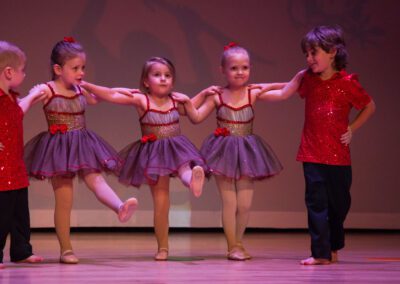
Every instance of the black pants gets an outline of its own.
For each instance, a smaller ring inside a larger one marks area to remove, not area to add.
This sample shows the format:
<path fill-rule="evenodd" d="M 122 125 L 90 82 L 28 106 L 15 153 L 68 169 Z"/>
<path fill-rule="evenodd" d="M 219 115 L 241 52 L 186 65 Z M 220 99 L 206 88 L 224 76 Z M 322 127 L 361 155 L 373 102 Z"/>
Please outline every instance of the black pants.
<path fill-rule="evenodd" d="M 3 262 L 3 252 L 6 242 L 7 236 L 10 232 L 10 237 L 11 241 L 10 246 L 10 259 L 14 262 L 22 260 L 32 255 L 32 247 L 30 243 L 30 221 L 28 201 L 28 191 L 27 187 L 22 189 L 5 191 L 0 191 L 0 263 Z"/>
<path fill-rule="evenodd" d="M 308 213 L 308 221 L 309 231 L 311 238 L 311 250 L 313 258 L 318 258 L 331 259 L 331 251 L 335 251 L 344 247 L 344 229 L 343 224 L 350 208 L 351 201 L 350 190 L 352 179 L 352 175 L 351 166 L 339 166 L 310 163 L 303 163 L 304 172 L 306 187 L 305 200 Z"/>

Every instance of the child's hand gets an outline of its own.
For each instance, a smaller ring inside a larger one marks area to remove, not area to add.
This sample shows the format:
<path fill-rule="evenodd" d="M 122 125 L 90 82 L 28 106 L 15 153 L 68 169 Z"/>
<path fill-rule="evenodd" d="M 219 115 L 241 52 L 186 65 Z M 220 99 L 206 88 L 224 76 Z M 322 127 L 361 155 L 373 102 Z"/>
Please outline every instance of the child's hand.
<path fill-rule="evenodd" d="M 37 84 L 31 88 L 28 94 L 29 95 L 31 95 L 35 102 L 42 100 L 47 99 L 49 95 L 49 92 L 47 92 L 47 87 L 43 84 Z"/>
<path fill-rule="evenodd" d="M 184 104 L 189 101 L 190 101 L 190 99 L 187 95 L 180 93 L 176 92 L 172 92 L 172 97 L 177 101 L 183 104 Z"/>
<path fill-rule="evenodd" d="M 4 146 L 0 141 L 0 151 L 3 151 L 4 147 Z"/>
<path fill-rule="evenodd" d="M 347 131 L 342 135 L 340 141 L 341 139 L 341 143 L 345 144 L 346 146 L 350 144 L 352 137 L 352 131 L 350 126 L 348 126 Z"/>
<path fill-rule="evenodd" d="M 207 88 L 202 91 L 202 93 L 205 97 L 214 95 L 218 94 L 222 94 L 223 90 L 223 88 L 219 86 L 211 86 Z"/>

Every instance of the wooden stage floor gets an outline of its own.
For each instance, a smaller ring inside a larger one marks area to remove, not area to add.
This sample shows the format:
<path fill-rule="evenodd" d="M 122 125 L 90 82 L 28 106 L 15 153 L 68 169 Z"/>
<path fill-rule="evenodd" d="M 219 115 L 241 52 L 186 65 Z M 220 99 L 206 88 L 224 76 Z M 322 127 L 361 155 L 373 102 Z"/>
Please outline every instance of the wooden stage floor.
<path fill-rule="evenodd" d="M 9 262 L 8 249 L 9 241 L 6 246 L 4 263 L 6 268 L 0 270 L 0 283 L 4 284 L 95 283 L 208 283 L 313 283 L 400 283 L 400 233 L 370 232 L 347 233 L 347 247 L 339 254 L 340 263 L 322 266 L 300 266 L 299 260 L 309 255 L 309 238 L 306 232 L 287 232 L 247 233 L 244 242 L 253 259 L 245 262 L 229 261 L 225 258 L 225 242 L 222 233 L 184 232 L 175 232 L 170 234 L 170 261 L 156 262 L 152 258 L 157 248 L 153 234 L 145 232 L 73 233 L 74 248 L 81 261 L 78 265 L 58 264 L 58 244 L 54 233 L 36 233 L 31 234 L 35 252 L 45 257 L 45 262 L 40 264 L 15 264 Z"/>

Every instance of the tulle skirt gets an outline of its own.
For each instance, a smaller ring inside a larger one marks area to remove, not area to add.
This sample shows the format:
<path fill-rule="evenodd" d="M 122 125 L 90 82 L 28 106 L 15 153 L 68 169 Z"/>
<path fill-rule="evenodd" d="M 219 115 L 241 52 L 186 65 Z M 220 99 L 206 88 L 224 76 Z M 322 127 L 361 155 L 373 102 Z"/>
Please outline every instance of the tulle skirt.
<path fill-rule="evenodd" d="M 200 151 L 206 162 L 209 169 L 212 174 L 221 175 L 237 180 L 243 177 L 259 180 L 273 176 L 279 173 L 283 168 L 279 160 L 269 145 L 260 137 L 256 135 L 236 136 L 232 135 L 228 136 L 216 136 L 212 134 L 205 139 Z"/>
<path fill-rule="evenodd" d="M 119 180 L 121 183 L 138 187 L 143 184 L 148 184 L 152 185 L 157 183 L 159 176 L 177 176 L 179 168 L 186 165 L 192 167 L 196 165 L 203 167 L 204 171 L 208 171 L 206 165 L 197 148 L 183 135 L 160 139 L 152 142 L 142 143 L 140 140 L 132 143 L 125 147 L 119 154 L 120 159 L 124 161 Z"/>
<path fill-rule="evenodd" d="M 30 140 L 25 146 L 25 161 L 29 176 L 39 179 L 49 178 L 56 176 L 74 177 L 76 175 L 81 175 L 92 172 L 110 172 L 118 175 L 122 164 L 115 150 L 104 140 L 92 131 L 85 129 L 82 129 L 53 134 L 47 132 L 42 132 Z"/>

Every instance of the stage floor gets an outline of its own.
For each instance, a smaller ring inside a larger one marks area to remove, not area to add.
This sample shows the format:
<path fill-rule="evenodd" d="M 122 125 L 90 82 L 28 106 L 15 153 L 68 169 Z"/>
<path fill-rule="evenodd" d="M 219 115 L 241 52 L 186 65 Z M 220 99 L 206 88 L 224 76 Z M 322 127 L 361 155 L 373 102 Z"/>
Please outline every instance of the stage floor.
<path fill-rule="evenodd" d="M 400 283 L 400 233 L 370 232 L 347 233 L 347 247 L 339 253 L 340 263 L 321 266 L 300 266 L 299 260 L 309 255 L 309 238 L 306 233 L 298 232 L 247 233 L 244 242 L 247 249 L 253 256 L 252 260 L 242 262 L 225 260 L 226 248 L 223 233 L 180 232 L 170 233 L 170 261 L 157 262 L 152 259 L 157 246 L 152 233 L 135 232 L 123 233 L 73 233 L 73 243 L 75 251 L 81 261 L 76 265 L 58 264 L 58 243 L 54 233 L 32 233 L 32 240 L 35 253 L 45 256 L 45 262 L 40 264 L 17 264 L 9 262 L 8 249 L 9 241 L 6 246 L 4 263 L 7 268 L 0 270 L 0 284 L 6 284 L 93 283 L 223 283 L 309 283 L 313 282 L 324 283 Z"/>

